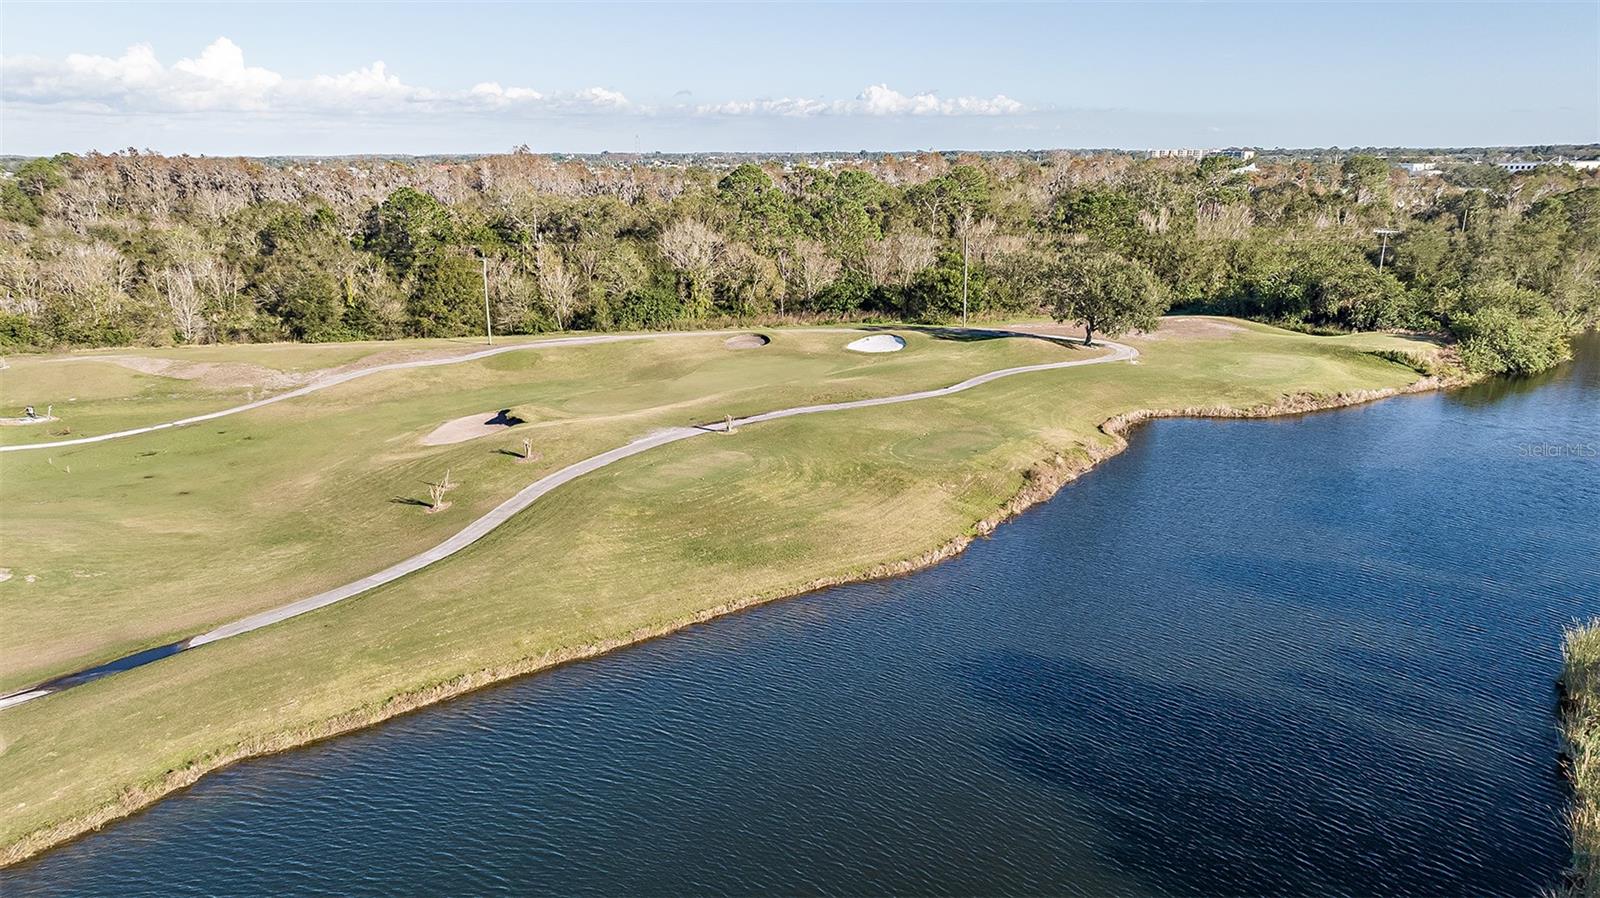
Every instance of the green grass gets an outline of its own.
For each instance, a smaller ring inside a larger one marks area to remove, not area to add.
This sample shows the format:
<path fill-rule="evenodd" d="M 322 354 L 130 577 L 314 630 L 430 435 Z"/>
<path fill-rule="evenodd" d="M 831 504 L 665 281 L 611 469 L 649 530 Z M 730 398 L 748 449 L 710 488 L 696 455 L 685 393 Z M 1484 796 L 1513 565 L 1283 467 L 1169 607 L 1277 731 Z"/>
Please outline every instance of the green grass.
<path fill-rule="evenodd" d="M 1574 626 L 1567 631 L 1564 646 L 1564 666 L 1561 683 L 1564 697 L 1562 727 L 1569 772 L 1575 795 L 1574 804 L 1569 817 L 1572 831 L 1573 859 L 1565 894 L 1585 898 L 1600 896 L 1600 617 Z"/>
<path fill-rule="evenodd" d="M 970 532 L 1020 490 L 1027 471 L 1046 458 L 1082 459 L 1112 445 L 1097 425 L 1130 409 L 1265 405 L 1287 394 L 1400 388 L 1417 374 L 1369 351 L 1421 346 L 1406 338 L 1319 338 L 1250 326 L 1141 341 L 1141 361 L 1021 375 L 943 399 L 779 421 L 662 447 L 562 487 L 469 549 L 407 579 L 316 613 L 0 713 L 0 846 L 120 800 L 130 787 L 156 788 L 172 773 L 386 715 L 385 703 L 470 677 L 476 681 L 684 622 L 730 603 L 777 596 L 929 553 Z M 1073 357 L 1079 351 L 1031 338 L 964 342 L 913 335 L 905 353 L 864 357 L 838 351 L 848 336 L 791 331 L 765 349 L 729 353 L 713 336 L 507 355 L 483 362 L 372 378 L 197 428 L 59 452 L 4 456 L 0 541 L 14 578 L 0 586 L 0 681 L 11 686 L 155 644 L 349 580 L 435 543 L 540 474 L 659 427 L 824 400 L 906 392 L 1006 366 Z M 503 407 L 536 410 L 532 424 L 459 446 L 420 447 L 416 439 L 450 417 Z M 422 495 L 421 482 L 448 469 L 461 484 L 449 511 L 433 516 L 390 498 Z M 521 466 L 497 450 L 520 445 L 523 433 L 534 435 L 541 462 Z"/>
<path fill-rule="evenodd" d="M 34 405 L 41 415 L 51 404 L 60 421 L 40 425 L 0 427 L 0 445 L 27 444 L 101 434 L 223 409 L 283 392 L 321 372 L 355 365 L 368 366 L 418 357 L 443 357 L 466 354 L 485 348 L 482 339 L 435 339 L 329 344 L 288 343 L 128 350 L 98 350 L 48 356 L 28 355 L 11 357 L 0 371 L 0 417 L 20 416 L 25 406 Z M 180 376 L 162 376 L 135 370 L 121 361 L 134 357 L 178 363 Z M 515 337 L 496 341 L 496 345 L 526 344 L 551 337 Z"/>
<path fill-rule="evenodd" d="M 5 513 L 0 529 L 12 600 L 0 605 L 0 690 L 10 689 L 208 629 L 229 620 L 347 582 L 437 543 L 526 483 L 551 471 L 663 426 L 689 424 L 817 401 L 859 398 L 943 385 L 984 370 L 1093 354 L 1039 340 L 992 340 L 962 344 L 913 334 L 907 351 L 880 358 L 838 351 L 846 335 L 793 332 L 760 350 L 728 351 L 716 335 L 521 352 L 451 366 L 380 374 L 238 416 L 100 444 L 6 455 L 2 466 Z M 500 435 L 449 446 L 423 447 L 418 440 L 446 420 L 514 406 L 529 423 Z M 122 426 L 154 423 L 161 413 L 193 413 L 149 397 L 140 375 L 131 381 L 113 367 L 107 389 L 139 387 L 125 403 L 149 413 L 126 413 Z M 459 484 L 445 513 L 430 515 L 403 500 L 420 500 L 447 469 Z M 523 437 L 533 438 L 540 461 L 521 466 L 500 450 L 520 451 Z"/>

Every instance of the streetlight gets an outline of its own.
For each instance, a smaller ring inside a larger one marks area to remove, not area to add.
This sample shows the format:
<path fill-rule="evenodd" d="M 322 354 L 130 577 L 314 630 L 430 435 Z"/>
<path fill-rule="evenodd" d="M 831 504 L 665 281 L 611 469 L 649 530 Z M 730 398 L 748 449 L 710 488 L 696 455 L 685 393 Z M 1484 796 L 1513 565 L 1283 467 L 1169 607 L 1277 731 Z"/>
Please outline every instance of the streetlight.
<path fill-rule="evenodd" d="M 489 292 L 487 274 L 487 257 L 481 248 L 478 248 L 482 269 L 482 275 L 485 317 L 486 341 L 489 346 L 493 345 Z"/>
<path fill-rule="evenodd" d="M 1374 229 L 1374 233 L 1381 236 L 1380 256 L 1378 268 L 1380 274 L 1383 269 L 1388 237 L 1402 233 L 1398 230 L 1388 229 L 1379 228 L 1381 229 Z"/>

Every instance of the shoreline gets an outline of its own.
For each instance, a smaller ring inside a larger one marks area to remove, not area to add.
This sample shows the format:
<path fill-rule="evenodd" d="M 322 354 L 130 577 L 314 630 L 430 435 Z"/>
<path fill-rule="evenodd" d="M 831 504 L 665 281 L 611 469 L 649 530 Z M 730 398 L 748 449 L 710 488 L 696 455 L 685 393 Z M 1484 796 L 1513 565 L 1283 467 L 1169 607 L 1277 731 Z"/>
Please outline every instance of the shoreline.
<path fill-rule="evenodd" d="M 125 787 L 119 797 L 92 810 L 31 832 L 0 849 L 0 869 L 11 867 L 138 812 L 233 763 L 302 747 L 358 730 L 494 684 L 581 660 L 587 660 L 755 606 L 836 586 L 889 578 L 929 567 L 963 552 L 976 538 L 990 536 L 1002 523 L 1055 496 L 1060 489 L 1128 447 L 1127 432 L 1139 423 L 1158 418 L 1258 419 L 1289 416 L 1349 407 L 1396 396 L 1436 391 L 1466 385 L 1471 379 L 1424 376 L 1405 387 L 1324 394 L 1303 391 L 1285 395 L 1272 402 L 1241 408 L 1223 405 L 1195 406 L 1171 409 L 1138 409 L 1112 416 L 1100 424 L 1097 430 L 1111 439 L 1111 446 L 1082 445 L 1034 463 L 1021 472 L 1022 486 L 996 510 L 970 526 L 969 531 L 919 555 L 874 565 L 854 573 L 814 579 L 800 586 L 737 598 L 664 623 L 583 645 L 519 659 L 397 694 L 325 719 L 309 727 L 254 737 L 201 758 L 156 780 Z"/>

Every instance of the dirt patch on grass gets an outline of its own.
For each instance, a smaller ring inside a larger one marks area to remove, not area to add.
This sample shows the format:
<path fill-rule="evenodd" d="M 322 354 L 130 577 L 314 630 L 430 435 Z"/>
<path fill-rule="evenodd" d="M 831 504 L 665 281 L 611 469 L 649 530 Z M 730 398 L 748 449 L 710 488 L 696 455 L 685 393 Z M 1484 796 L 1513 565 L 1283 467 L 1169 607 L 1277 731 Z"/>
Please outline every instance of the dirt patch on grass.
<path fill-rule="evenodd" d="M 770 338 L 765 335 L 757 333 L 751 333 L 737 335 L 724 340 L 724 346 L 729 349 L 752 349 L 764 347 L 770 343 Z"/>
<path fill-rule="evenodd" d="M 504 432 L 508 428 L 525 422 L 506 409 L 495 412 L 483 412 L 461 417 L 440 425 L 420 440 L 422 445 L 433 446 L 453 444 Z"/>
<path fill-rule="evenodd" d="M 212 389 L 253 388 L 270 391 L 299 387 L 329 376 L 405 362 L 452 358 L 482 351 L 483 345 L 464 345 L 457 347 L 383 350 L 350 362 L 326 368 L 288 371 L 246 362 L 206 362 L 137 355 L 104 355 L 69 358 L 60 361 L 96 361 L 114 364 L 142 373 L 195 382 Z"/>
<path fill-rule="evenodd" d="M 1155 331 L 1138 335 L 1142 339 L 1156 341 L 1190 339 L 1225 339 L 1237 333 L 1244 333 L 1247 329 L 1235 323 L 1212 318 L 1193 316 L 1172 316 L 1162 318 Z"/>
<path fill-rule="evenodd" d="M 318 373 L 292 373 L 247 363 L 186 362 L 178 360 L 143 356 L 94 356 L 85 360 L 109 362 L 142 373 L 196 382 L 211 388 L 255 388 L 274 390 L 296 387 L 314 380 Z"/>

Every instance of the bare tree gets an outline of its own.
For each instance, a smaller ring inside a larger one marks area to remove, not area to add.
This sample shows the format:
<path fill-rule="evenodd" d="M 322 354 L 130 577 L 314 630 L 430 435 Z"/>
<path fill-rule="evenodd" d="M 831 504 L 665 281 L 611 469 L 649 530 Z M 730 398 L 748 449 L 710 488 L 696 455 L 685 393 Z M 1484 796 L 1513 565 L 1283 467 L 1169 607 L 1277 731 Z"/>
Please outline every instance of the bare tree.
<path fill-rule="evenodd" d="M 893 263 L 894 278 L 899 287 L 907 289 L 920 273 L 932 265 L 936 258 L 938 241 L 930 235 L 901 231 L 887 238 Z"/>
<path fill-rule="evenodd" d="M 676 221 L 666 227 L 660 236 L 659 247 L 663 256 L 679 273 L 680 289 L 697 314 L 709 305 L 709 281 L 723 249 L 723 240 L 715 230 L 700 221 L 684 218 Z"/>
<path fill-rule="evenodd" d="M 197 283 L 194 269 L 186 264 L 166 267 L 163 271 L 164 292 L 174 327 L 185 343 L 201 342 L 209 329 L 205 314 L 207 304 L 206 297 Z"/>
<path fill-rule="evenodd" d="M 577 293 L 577 278 L 564 262 L 559 252 L 549 245 L 539 250 L 537 276 L 541 296 L 554 315 L 559 329 L 565 329 L 573 314 Z"/>
<path fill-rule="evenodd" d="M 441 511 L 449 507 L 450 503 L 445 500 L 446 494 L 458 486 L 451 478 L 451 473 L 448 468 L 444 476 L 440 481 L 429 484 L 429 495 L 430 499 L 429 512 L 432 513 Z"/>
<path fill-rule="evenodd" d="M 823 245 L 816 241 L 803 239 L 797 242 L 795 251 L 796 273 L 803 297 L 809 302 L 819 293 L 838 278 L 841 270 L 841 263 L 829 253 Z"/>

